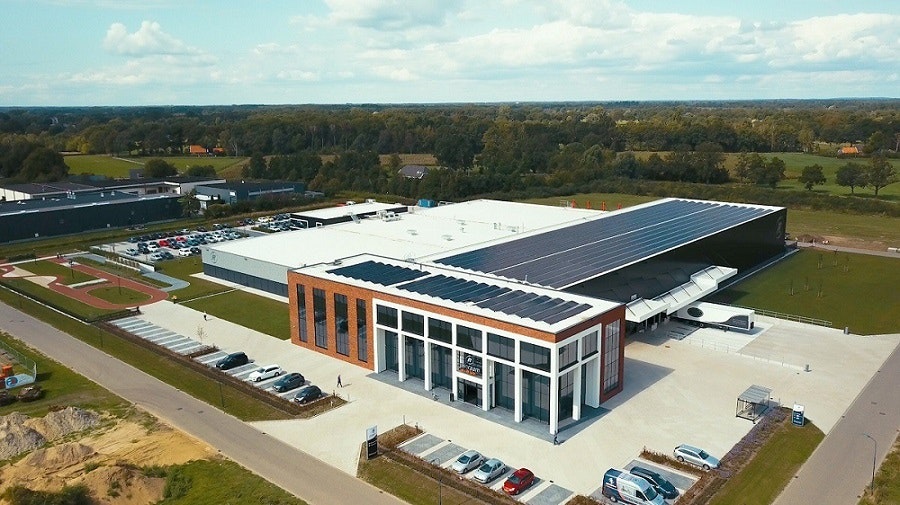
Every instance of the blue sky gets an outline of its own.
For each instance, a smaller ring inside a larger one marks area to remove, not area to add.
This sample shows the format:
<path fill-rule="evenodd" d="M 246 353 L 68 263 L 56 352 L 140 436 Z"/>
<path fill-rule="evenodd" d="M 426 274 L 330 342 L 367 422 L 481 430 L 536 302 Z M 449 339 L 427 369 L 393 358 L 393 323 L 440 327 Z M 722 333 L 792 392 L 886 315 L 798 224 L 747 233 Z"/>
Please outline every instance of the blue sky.
<path fill-rule="evenodd" d="M 239 0 L 1 0 L 4 14 L 0 42 L 0 106 L 99 105 L 490 102 L 497 101 L 740 99 L 856 97 L 898 97 L 900 88 L 900 1 L 758 0 L 752 2 L 673 0 Z"/>

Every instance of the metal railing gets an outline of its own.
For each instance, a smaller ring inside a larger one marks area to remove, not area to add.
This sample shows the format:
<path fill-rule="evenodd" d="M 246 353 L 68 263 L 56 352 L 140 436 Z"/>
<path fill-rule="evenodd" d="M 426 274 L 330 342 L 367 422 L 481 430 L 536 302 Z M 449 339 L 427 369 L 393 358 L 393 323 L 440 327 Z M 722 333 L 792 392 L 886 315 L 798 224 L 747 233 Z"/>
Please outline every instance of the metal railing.
<path fill-rule="evenodd" d="M 804 316 L 783 313 L 759 308 L 736 305 L 731 306 L 752 310 L 761 315 L 771 317 L 804 323 L 809 324 L 817 325 L 825 327 L 833 327 L 833 323 L 826 320 Z"/>

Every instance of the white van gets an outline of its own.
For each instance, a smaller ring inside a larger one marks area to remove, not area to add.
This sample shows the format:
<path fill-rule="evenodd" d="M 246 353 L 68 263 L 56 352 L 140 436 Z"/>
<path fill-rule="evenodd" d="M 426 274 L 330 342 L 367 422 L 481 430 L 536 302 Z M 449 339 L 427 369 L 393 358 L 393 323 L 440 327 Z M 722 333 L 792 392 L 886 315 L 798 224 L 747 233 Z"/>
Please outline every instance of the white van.
<path fill-rule="evenodd" d="M 642 478 L 632 474 L 624 470 L 614 469 L 610 468 L 604 475 L 602 490 L 602 494 L 613 502 L 621 502 L 629 504 L 642 505 L 664 505 L 665 502 L 663 498 L 652 486 L 649 482 Z"/>

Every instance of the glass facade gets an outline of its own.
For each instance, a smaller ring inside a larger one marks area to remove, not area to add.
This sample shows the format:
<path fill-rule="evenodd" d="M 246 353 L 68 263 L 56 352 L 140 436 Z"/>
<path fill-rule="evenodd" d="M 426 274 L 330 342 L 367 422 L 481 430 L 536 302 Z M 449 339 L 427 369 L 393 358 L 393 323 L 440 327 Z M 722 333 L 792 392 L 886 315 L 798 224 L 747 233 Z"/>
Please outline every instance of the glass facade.
<path fill-rule="evenodd" d="M 205 263 L 204 262 L 203 267 L 204 274 L 251 288 L 257 289 L 286 297 L 288 296 L 288 288 L 287 284 L 266 279 L 241 272 L 228 269 Z"/>
<path fill-rule="evenodd" d="M 620 321 L 616 321 L 606 326 L 603 349 L 603 365 L 604 369 L 603 376 L 603 391 L 608 392 L 616 388 L 619 383 L 619 371 L 620 367 L 619 358 L 620 336 Z"/>
<path fill-rule="evenodd" d="M 558 366 L 560 371 L 564 370 L 578 361 L 578 355 L 577 351 L 578 347 L 578 339 L 564 346 L 558 348 L 559 358 Z"/>
<path fill-rule="evenodd" d="M 598 352 L 598 332 L 594 331 L 586 335 L 582 338 L 582 357 L 586 358 L 595 354 Z"/>
<path fill-rule="evenodd" d="M 349 337 L 348 308 L 347 297 L 342 294 L 334 294 L 335 325 L 336 349 L 338 353 L 345 356 L 349 356 Z"/>
<path fill-rule="evenodd" d="M 433 387 L 440 387 L 451 388 L 452 384 L 452 349 L 438 345 L 431 344 L 431 378 Z"/>
<path fill-rule="evenodd" d="M 452 327 L 451 323 L 437 319 L 428 317 L 429 333 L 429 338 L 447 343 L 452 343 Z"/>
<path fill-rule="evenodd" d="M 496 405 L 502 407 L 511 411 L 515 411 L 515 372 L 514 367 L 497 362 L 494 364 L 495 370 L 495 380 L 494 384 L 495 392 Z"/>
<path fill-rule="evenodd" d="M 488 348 L 487 353 L 492 356 L 507 360 L 513 364 L 515 361 L 515 341 L 511 338 L 505 337 L 491 333 L 488 333 Z"/>
<path fill-rule="evenodd" d="M 550 415 L 550 390 L 549 385 L 550 381 L 549 377 L 525 370 L 522 371 L 522 390 L 523 398 L 522 412 L 525 417 L 535 418 L 547 423 L 549 423 Z"/>
<path fill-rule="evenodd" d="M 545 347 L 540 346 L 524 342 L 521 342 L 521 351 L 520 364 L 545 371 L 550 371 L 550 349 Z"/>
<path fill-rule="evenodd" d="M 571 418 L 573 413 L 574 391 L 574 385 L 575 369 L 563 375 L 559 379 L 559 386 L 558 419 L 561 420 Z"/>
<path fill-rule="evenodd" d="M 302 342 L 307 342 L 308 336 L 307 313 L 305 291 L 304 285 L 297 285 L 298 315 L 298 322 L 299 340 Z"/>
<path fill-rule="evenodd" d="M 457 345 L 473 351 L 482 352 L 482 331 L 460 325 L 457 325 Z"/>
<path fill-rule="evenodd" d="M 385 331 L 385 359 L 387 369 L 399 372 L 398 336 L 397 332 Z"/>
<path fill-rule="evenodd" d="M 396 309 L 379 305 L 377 306 L 376 321 L 379 325 L 387 326 L 393 328 L 398 328 L 397 311 Z"/>
<path fill-rule="evenodd" d="M 328 343 L 326 323 L 327 319 L 325 291 L 314 287 L 313 292 L 314 327 L 316 346 L 325 349 L 328 347 Z"/>
<path fill-rule="evenodd" d="M 424 316 L 417 314 L 404 311 L 402 313 L 402 331 L 420 336 L 424 336 Z"/>
<path fill-rule="evenodd" d="M 356 313 L 357 345 L 357 357 L 359 361 L 368 362 L 367 345 L 367 305 L 365 300 L 357 299 L 356 302 Z"/>
<path fill-rule="evenodd" d="M 409 337 L 403 337 L 405 352 L 405 369 L 407 378 L 412 377 L 424 380 L 425 353 L 424 352 L 424 341 Z"/>

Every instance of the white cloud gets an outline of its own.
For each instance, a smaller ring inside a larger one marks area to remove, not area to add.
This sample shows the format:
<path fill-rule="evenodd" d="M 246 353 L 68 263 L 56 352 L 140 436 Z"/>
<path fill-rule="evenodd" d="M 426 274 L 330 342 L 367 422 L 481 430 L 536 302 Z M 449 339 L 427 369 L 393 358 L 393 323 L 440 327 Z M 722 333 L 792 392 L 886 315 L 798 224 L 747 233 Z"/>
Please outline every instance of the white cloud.
<path fill-rule="evenodd" d="M 107 31 L 103 44 L 104 48 L 113 53 L 134 56 L 169 54 L 196 54 L 201 52 L 197 49 L 191 47 L 174 37 L 164 32 L 159 23 L 150 21 L 143 21 L 140 28 L 135 33 L 129 33 L 126 26 L 121 23 L 113 23 Z"/>
<path fill-rule="evenodd" d="M 329 18 L 338 23 L 347 23 L 361 27 L 387 31 L 402 30 L 425 26 L 435 27 L 443 25 L 447 17 L 461 8 L 462 4 L 461 0 L 417 0 L 413 1 L 401 0 L 324 0 L 331 11 Z"/>

